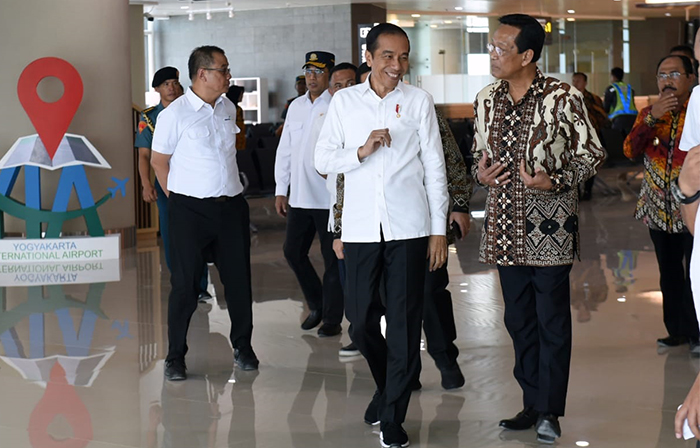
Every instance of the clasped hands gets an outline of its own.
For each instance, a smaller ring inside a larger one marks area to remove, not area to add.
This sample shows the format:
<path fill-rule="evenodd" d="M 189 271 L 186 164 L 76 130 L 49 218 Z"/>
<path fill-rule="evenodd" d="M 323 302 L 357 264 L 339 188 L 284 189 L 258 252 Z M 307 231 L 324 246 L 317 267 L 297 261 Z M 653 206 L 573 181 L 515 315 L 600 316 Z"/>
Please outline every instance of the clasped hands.
<path fill-rule="evenodd" d="M 492 164 L 485 151 L 482 151 L 482 157 L 478 164 L 478 181 L 482 184 L 491 187 L 498 187 L 506 185 L 511 182 L 511 171 L 503 172 L 506 166 L 499 162 Z M 536 167 L 534 176 L 527 173 L 524 158 L 520 164 L 519 174 L 522 181 L 526 187 L 545 191 L 551 190 L 553 186 L 550 176 L 544 171 Z"/>

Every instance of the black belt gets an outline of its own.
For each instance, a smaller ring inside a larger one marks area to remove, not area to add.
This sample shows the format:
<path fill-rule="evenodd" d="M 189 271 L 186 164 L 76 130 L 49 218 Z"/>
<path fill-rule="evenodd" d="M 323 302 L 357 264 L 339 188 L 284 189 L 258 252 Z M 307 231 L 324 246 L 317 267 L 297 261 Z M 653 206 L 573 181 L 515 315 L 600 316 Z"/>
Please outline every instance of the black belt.
<path fill-rule="evenodd" d="M 235 195 L 234 197 L 228 196 L 219 196 L 221 197 L 216 197 L 204 198 L 204 200 L 208 200 L 207 201 L 220 203 L 221 202 L 227 202 L 231 201 L 235 199 Z"/>

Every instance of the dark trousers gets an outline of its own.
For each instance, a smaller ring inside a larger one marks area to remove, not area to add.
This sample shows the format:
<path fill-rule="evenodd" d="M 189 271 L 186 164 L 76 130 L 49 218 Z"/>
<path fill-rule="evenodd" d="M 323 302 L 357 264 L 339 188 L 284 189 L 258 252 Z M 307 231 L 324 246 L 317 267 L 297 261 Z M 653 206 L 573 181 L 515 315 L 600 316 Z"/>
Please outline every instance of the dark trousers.
<path fill-rule="evenodd" d="M 159 214 L 159 224 L 160 232 L 164 247 L 166 263 L 168 270 L 172 272 L 170 253 L 169 234 L 168 211 L 168 198 L 163 191 L 157 180 L 155 182 L 155 188 L 157 195 L 157 200 L 156 202 Z M 205 267 L 200 282 L 200 292 L 207 290 L 208 284 L 208 270 L 205 262 Z"/>
<path fill-rule="evenodd" d="M 542 413 L 551 413 L 558 416 L 564 415 L 569 375 L 572 339 L 572 329 L 570 305 L 569 275 L 572 265 L 547 267 L 513 266 L 498 266 L 499 276 L 505 304 L 505 325 L 513 341 L 515 352 L 514 375 L 522 390 L 524 407 L 532 408 Z"/>
<path fill-rule="evenodd" d="M 315 209 L 305 209 L 288 207 L 286 231 L 286 237 L 283 248 L 285 257 L 300 285 L 309 309 L 322 311 L 324 324 L 340 324 L 343 318 L 344 300 L 338 265 L 338 260 L 332 247 L 333 239 L 333 234 L 327 230 L 329 214 L 329 210 Z M 318 233 L 325 268 L 322 283 L 308 256 L 314 237 Z"/>
<path fill-rule="evenodd" d="M 654 246 L 660 273 L 660 287 L 663 298 L 663 320 L 669 335 L 679 337 L 687 337 L 694 340 L 698 340 L 698 325 L 690 283 L 690 265 L 693 242 L 693 236 L 688 233 L 682 233 L 674 234 L 650 229 L 650 235 Z"/>
<path fill-rule="evenodd" d="M 410 397 L 412 380 L 420 373 L 420 345 L 426 258 L 428 238 L 374 243 L 344 243 L 347 274 L 346 285 L 346 314 L 351 324 L 351 338 L 367 361 L 380 394 L 379 409 L 379 419 L 383 422 L 402 423 L 405 419 Z M 384 305 L 380 297 L 380 281 L 384 277 L 386 295 Z M 380 318 L 386 314 L 386 339 L 381 335 Z"/>
<path fill-rule="evenodd" d="M 442 267 L 431 273 L 426 265 L 424 292 L 423 329 L 425 334 L 428 352 L 435 362 L 438 369 L 448 368 L 455 364 L 459 353 L 458 349 L 454 343 L 457 336 L 451 295 L 447 288 L 449 281 L 447 269 L 447 262 Z"/>
<path fill-rule="evenodd" d="M 221 201 L 210 199 L 200 199 L 171 193 L 169 199 L 170 244 L 172 259 L 171 290 L 168 311 L 168 328 L 169 350 L 166 360 L 183 359 L 187 351 L 186 337 L 191 317 L 196 308 L 200 281 L 205 264 L 204 253 L 211 254 L 220 276 L 231 321 L 230 339 L 234 348 L 241 349 L 250 348 L 252 332 L 252 305 L 250 249 L 249 210 L 246 200 L 240 195 Z"/>

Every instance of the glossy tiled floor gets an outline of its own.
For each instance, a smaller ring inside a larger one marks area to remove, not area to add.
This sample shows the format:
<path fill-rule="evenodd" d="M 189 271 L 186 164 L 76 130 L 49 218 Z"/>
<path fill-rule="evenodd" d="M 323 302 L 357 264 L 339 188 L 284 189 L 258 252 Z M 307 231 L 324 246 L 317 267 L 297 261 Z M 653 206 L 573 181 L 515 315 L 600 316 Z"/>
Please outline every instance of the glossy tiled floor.
<path fill-rule="evenodd" d="M 348 341 L 346 324 L 343 336 L 322 340 L 298 327 L 305 312 L 297 285 L 282 256 L 283 221 L 272 215 L 270 199 L 255 199 L 251 201 L 253 221 L 260 227 L 253 240 L 254 346 L 261 361 L 260 372 L 248 373 L 233 369 L 227 315 L 220 300 L 198 306 L 189 335 L 188 381 L 174 384 L 163 382 L 168 274 L 158 272 L 162 254 L 156 249 L 128 250 L 121 257 L 121 281 L 87 285 L 3 287 L 0 303 L 0 444 L 1 448 L 230 447 L 354 448 L 380 446 L 375 429 L 361 422 L 364 409 L 375 389 L 364 360 L 340 362 L 337 352 Z M 656 262 L 645 226 L 631 219 L 638 180 L 621 185 L 623 195 L 597 197 L 581 206 L 583 253 L 572 274 L 572 311 L 574 318 L 574 346 L 568 408 L 558 446 L 623 447 L 638 448 L 695 446 L 674 440 L 672 422 L 674 413 L 700 367 L 700 359 L 690 357 L 686 347 L 659 352 L 654 339 L 664 335 Z M 495 269 L 476 263 L 479 220 L 475 218 L 471 235 L 451 250 L 449 264 L 455 315 L 458 320 L 460 363 L 468 382 L 461 390 L 447 392 L 441 389 L 439 374 L 425 351 L 423 357 L 422 390 L 413 394 L 406 426 L 413 447 L 536 447 L 534 432 L 506 433 L 498 430 L 497 421 L 520 410 L 520 392 L 511 374 L 513 359 L 511 344 L 502 323 L 503 308 Z M 614 188 L 619 170 L 606 170 L 602 175 Z M 473 201 L 475 211 L 483 201 L 483 191 Z M 222 293 L 214 270 L 213 290 Z M 313 262 L 321 262 L 316 249 Z"/>

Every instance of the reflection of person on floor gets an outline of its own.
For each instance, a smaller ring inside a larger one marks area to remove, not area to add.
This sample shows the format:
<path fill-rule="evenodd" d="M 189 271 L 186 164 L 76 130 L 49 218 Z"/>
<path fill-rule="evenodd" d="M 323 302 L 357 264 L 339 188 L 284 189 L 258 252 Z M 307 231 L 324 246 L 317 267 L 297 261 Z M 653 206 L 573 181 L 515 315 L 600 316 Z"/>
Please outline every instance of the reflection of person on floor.
<path fill-rule="evenodd" d="M 523 392 L 524 409 L 512 418 L 502 420 L 499 425 L 506 430 L 523 430 L 536 427 L 538 442 L 553 443 L 561 434 L 558 418 L 564 415 L 569 376 L 572 335 L 569 278 L 574 256 L 579 250 L 577 185 L 594 174 L 606 155 L 587 116 L 582 94 L 556 79 L 545 77 L 536 65 L 541 54 L 545 37 L 544 29 L 535 18 L 520 14 L 503 15 L 488 47 L 492 74 L 498 81 L 481 90 L 474 103 L 473 179 L 488 190 L 479 259 L 484 264 L 497 265 L 505 307 L 505 323 L 513 342 L 515 353 L 514 374 Z"/>
<path fill-rule="evenodd" d="M 634 271 L 637 266 L 637 260 L 639 251 L 635 250 L 620 250 L 615 253 L 608 254 L 606 257 L 607 261 L 607 266 L 611 271 L 614 278 L 615 292 L 620 293 L 624 293 L 628 291 L 628 287 L 632 285 L 636 282 Z"/>
<path fill-rule="evenodd" d="M 607 299 L 608 287 L 604 271 L 601 266 L 600 257 L 596 253 L 597 257 L 589 258 L 584 258 L 572 268 L 570 279 L 571 287 L 571 307 L 577 310 L 577 321 L 581 323 L 591 321 L 591 312 L 597 310 L 598 304 L 603 302 Z"/>
<path fill-rule="evenodd" d="M 365 420 L 373 425 L 381 421 L 380 437 L 384 446 L 408 445 L 408 436 L 402 427 L 409 404 L 412 383 L 420 371 L 420 346 L 426 255 L 433 270 L 441 266 L 447 259 L 446 224 L 448 201 L 444 160 L 432 97 L 422 90 L 401 82 L 409 66 L 409 40 L 405 32 L 394 24 L 381 23 L 368 32 L 366 57 L 373 70 L 365 83 L 341 90 L 333 96 L 315 153 L 316 167 L 321 174 L 345 173 L 345 187 L 342 238 L 344 243 L 347 272 L 346 295 L 346 314 L 352 325 L 352 338 L 369 364 L 378 391 L 366 411 Z M 386 306 L 387 338 L 383 337 L 380 330 L 381 306 L 379 291 L 382 276 L 386 282 Z"/>
<path fill-rule="evenodd" d="M 697 216 L 700 196 L 700 91 L 694 90 L 689 102 L 686 120 L 690 124 L 684 134 L 679 147 L 682 151 L 688 151 L 677 181 L 672 187 L 672 191 L 679 201 L 684 223 L 691 234 L 695 235 L 698 230 L 697 226 L 700 222 Z M 683 404 L 676 414 L 675 423 L 676 438 L 681 438 L 683 421 L 687 418 L 690 429 L 700 443 L 700 374 L 696 379 Z M 700 300 L 700 252 L 700 245 L 693 244 L 693 255 L 690 268 L 690 278 L 694 301 Z M 700 32 L 696 37 L 696 52 L 700 52 Z M 700 303 L 695 303 L 695 311 L 700 310 Z"/>
<path fill-rule="evenodd" d="M 692 63 L 687 57 L 675 55 L 662 58 L 657 65 L 657 83 L 659 98 L 656 103 L 641 110 L 630 133 L 624 141 L 624 152 L 626 157 L 633 159 L 644 155 L 644 175 L 634 216 L 648 226 L 659 266 L 660 286 L 663 298 L 663 319 L 668 335 L 657 340 L 658 345 L 668 347 L 690 343 L 691 351 L 700 354 L 699 330 L 694 308 L 689 275 L 690 261 L 693 238 L 684 225 L 680 210 L 680 201 L 672 195 L 671 186 L 677 179 L 687 152 L 678 149 L 683 134 L 691 87 Z"/>

